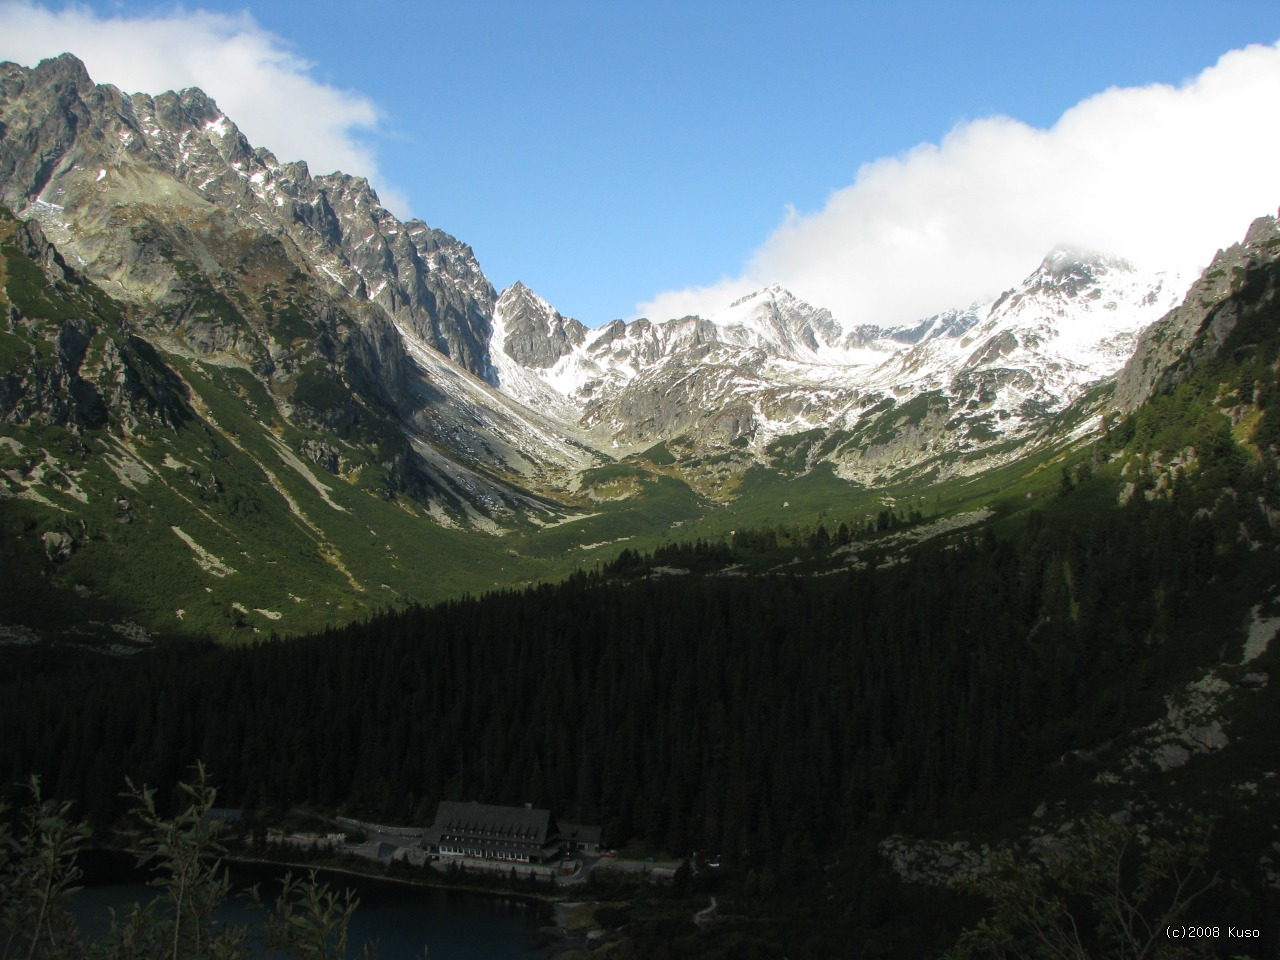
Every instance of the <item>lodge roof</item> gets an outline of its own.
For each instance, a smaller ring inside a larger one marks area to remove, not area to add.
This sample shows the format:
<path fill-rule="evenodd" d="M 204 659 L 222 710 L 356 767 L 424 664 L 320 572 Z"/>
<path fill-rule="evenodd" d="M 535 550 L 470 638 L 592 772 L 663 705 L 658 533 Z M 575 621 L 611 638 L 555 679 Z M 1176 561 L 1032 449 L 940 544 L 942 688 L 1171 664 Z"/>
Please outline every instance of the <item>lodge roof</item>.
<path fill-rule="evenodd" d="M 438 837 L 442 835 L 476 837 L 487 837 L 542 845 L 547 841 L 552 822 L 549 810 L 526 807 L 501 806 L 469 802 L 441 801 L 430 833 Z"/>

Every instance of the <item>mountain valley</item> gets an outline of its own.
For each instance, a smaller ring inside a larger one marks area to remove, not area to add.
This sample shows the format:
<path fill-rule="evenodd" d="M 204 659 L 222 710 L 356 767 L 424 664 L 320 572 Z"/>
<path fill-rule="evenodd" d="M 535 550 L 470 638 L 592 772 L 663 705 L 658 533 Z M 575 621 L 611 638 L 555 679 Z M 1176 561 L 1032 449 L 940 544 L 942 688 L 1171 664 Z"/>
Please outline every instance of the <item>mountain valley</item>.
<path fill-rule="evenodd" d="M 591 331 L 519 284 L 495 292 L 466 245 L 418 220 L 402 223 L 382 207 L 366 181 L 339 173 L 320 177 L 252 146 L 198 89 L 149 97 L 94 84 L 79 61 L 67 55 L 32 68 L 0 67 L 0 201 L 28 224 L 10 255 L 43 265 L 29 293 L 8 292 L 11 359 L 3 421 L 11 462 L 5 489 L 28 510 L 11 535 L 31 542 L 9 568 L 19 580 L 37 574 L 78 613 L 84 601 L 138 608 L 134 622 L 148 631 L 298 631 L 394 603 L 562 575 L 630 548 L 658 546 L 676 529 L 694 536 L 726 532 L 742 517 L 765 523 L 834 509 L 858 517 L 954 483 L 964 484 L 1041 450 L 1048 457 L 1086 435 L 1109 402 L 1106 384 L 1133 351 L 1142 329 L 1181 302 L 1189 277 L 1143 274 L 1119 258 L 1059 249 L 1001 297 L 899 327 L 848 325 L 774 285 L 708 318 L 617 321 Z M 67 384 L 111 397 L 101 378 L 118 374 L 83 356 L 62 356 L 62 380 L 37 387 L 39 360 L 54 342 L 106 332 L 147 355 L 147 376 L 166 384 L 161 413 L 143 417 L 112 402 L 68 412 L 48 394 Z M 166 569 L 184 568 L 186 586 L 162 604 L 99 570 L 152 562 L 137 547 L 167 539 Z M 246 547 L 242 505 L 250 500 L 264 539 L 299 544 L 290 557 Z M 281 584 L 300 579 L 358 593 L 281 603 Z M 70 468 L 54 444 L 31 440 L 36 429 L 59 432 L 90 468 Z M 152 519 L 150 493 L 166 485 L 177 496 L 163 521 Z M 1229 290 L 1200 282 L 1193 317 Z M 133 542 L 114 504 L 120 499 L 147 535 Z M 470 563 L 439 563 L 460 541 Z M 81 295 L 102 306 L 88 319 L 73 301 Z M 170 480 L 198 487 L 199 506 Z M 193 428 L 209 441 L 189 447 Z M 66 549 L 43 550 L 49 535 Z"/>
<path fill-rule="evenodd" d="M 467 244 L 419 220 L 399 221 L 359 176 L 319 175 L 253 146 L 202 91 L 124 95 L 67 54 L 30 68 L 0 63 L 0 656 L 0 761 L 16 782 L 35 772 L 101 831 L 120 825 L 122 777 L 158 785 L 165 805 L 192 762 L 205 760 L 252 830 L 270 830 L 302 808 L 387 823 L 426 821 L 439 800 L 540 804 L 592 825 L 636 858 L 668 853 L 692 865 L 670 888 L 601 883 L 589 895 L 618 906 L 605 949 L 618 960 L 634 956 L 1044 956 L 1033 935 L 1093 925 L 1067 956 L 1124 956 L 1139 916 L 1258 927 L 1263 943 L 1158 944 L 1146 956 L 1280 956 L 1275 674 L 1280 644 L 1280 221 L 1261 215 L 1198 276 L 1144 271 L 1115 253 L 1055 248 L 1003 293 L 901 326 L 839 316 L 773 284 L 705 317 L 636 318 L 589 329 L 520 283 L 496 291 Z M 1117 927 L 1103 915 L 1131 890 L 1133 910 Z M 1204 900 L 1188 901 L 1184 878 L 1206 883 Z M 1015 886 L 1044 911 L 1019 913 Z"/>

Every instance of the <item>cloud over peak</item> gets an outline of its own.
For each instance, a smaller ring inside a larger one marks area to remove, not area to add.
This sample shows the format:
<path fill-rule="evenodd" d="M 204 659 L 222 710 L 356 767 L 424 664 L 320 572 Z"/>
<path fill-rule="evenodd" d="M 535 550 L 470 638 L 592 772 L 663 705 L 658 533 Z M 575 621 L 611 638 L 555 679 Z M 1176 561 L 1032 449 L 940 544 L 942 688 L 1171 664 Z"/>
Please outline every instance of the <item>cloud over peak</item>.
<path fill-rule="evenodd" d="M 662 293 L 637 308 L 654 319 L 713 311 L 747 290 L 776 282 L 832 312 L 844 323 L 903 323 L 992 295 L 1031 272 L 1051 247 L 1062 245 L 1117 254 L 1149 268 L 1205 266 L 1217 248 L 1240 238 L 1253 217 L 1274 211 L 1280 200 L 1280 126 L 1273 119 L 1280 102 L 1280 44 L 1234 50 L 1184 84 L 1107 89 L 1074 105 L 1048 130 L 1009 117 L 993 116 L 962 122 L 940 140 L 862 165 L 851 185 L 831 193 L 821 211 L 791 212 L 748 260 L 741 275 L 706 286 Z"/>

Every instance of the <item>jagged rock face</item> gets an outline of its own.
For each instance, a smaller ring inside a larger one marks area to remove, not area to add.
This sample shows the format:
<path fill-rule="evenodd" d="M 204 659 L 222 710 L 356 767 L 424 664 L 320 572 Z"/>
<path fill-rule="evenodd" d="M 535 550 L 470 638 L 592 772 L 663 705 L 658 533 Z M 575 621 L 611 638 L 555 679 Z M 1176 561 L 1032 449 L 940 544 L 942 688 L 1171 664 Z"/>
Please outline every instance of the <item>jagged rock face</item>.
<path fill-rule="evenodd" d="M 524 287 L 514 288 L 501 296 L 497 314 L 504 339 L 502 389 L 525 402 L 542 406 L 548 387 L 567 408 L 560 415 L 611 449 L 638 447 L 684 435 L 696 446 L 716 447 L 753 435 L 761 425 L 805 411 L 814 417 L 830 399 L 830 391 L 812 391 L 822 381 L 795 375 L 796 369 L 831 357 L 843 332 L 829 311 L 809 305 L 776 285 L 744 298 L 713 318 L 689 316 L 658 323 L 642 318 L 630 322 L 616 321 L 594 331 L 581 330 Z"/>
<path fill-rule="evenodd" d="M 810 305 L 776 284 L 738 299 L 726 310 L 712 318 L 724 343 L 763 349 L 774 357 L 804 362 L 813 358 L 822 350 L 836 343 L 843 331 L 828 310 Z"/>
<path fill-rule="evenodd" d="M 645 447 L 661 440 L 683 436 L 695 441 L 700 446 L 721 446 L 741 437 L 753 435 L 758 424 L 751 396 L 732 387 L 740 372 L 731 364 L 706 363 L 691 370 L 674 363 L 634 379 L 617 393 L 588 405 L 583 422 L 590 426 L 603 428 L 614 441 L 629 447 Z"/>
<path fill-rule="evenodd" d="M 1211 356 L 1233 328 L 1239 305 L 1229 299 L 1251 269 L 1280 261 L 1280 225 L 1276 217 L 1266 216 L 1253 221 L 1243 242 L 1220 251 L 1187 293 L 1179 306 L 1143 332 L 1131 357 L 1119 373 L 1113 406 L 1121 412 L 1131 412 L 1163 385 L 1170 385 L 1171 368 L 1193 345 L 1199 334 L 1204 333 L 1179 375 L 1187 376 L 1199 356 Z"/>
<path fill-rule="evenodd" d="M 38 196 L 57 172 L 61 159 L 74 148 L 79 131 L 90 124 L 90 116 L 94 109 L 118 109 L 119 98 L 106 89 L 89 95 L 93 103 L 87 103 L 81 93 L 92 90 L 92 84 L 82 63 L 68 54 L 45 62 L 38 73 L 11 63 L 0 64 L 0 100 L 4 105 L 0 118 L 5 126 L 5 136 L 0 145 L 0 179 L 4 184 L 4 201 L 12 205 L 15 197 Z M 14 188 L 19 184 L 24 185 L 20 192 Z"/>
<path fill-rule="evenodd" d="M 573 318 L 566 318 L 521 283 L 517 283 L 503 292 L 494 308 L 503 314 L 505 337 L 499 346 L 506 355 L 525 368 L 544 369 L 552 366 L 575 347 L 580 345 L 587 339 L 587 328 Z"/>
<path fill-rule="evenodd" d="M 722 344 L 719 330 L 709 321 L 693 315 L 657 324 L 643 318 L 624 324 L 620 330 L 612 325 L 603 329 L 603 334 L 585 345 L 586 353 L 606 368 L 635 371 L 670 358 L 699 359 L 704 358 L 713 346 Z"/>
<path fill-rule="evenodd" d="M 198 90 L 127 96 L 110 86 L 95 85 L 75 57 L 63 56 L 32 69 L 0 64 L 0 201 L 43 227 L 74 267 L 131 308 L 138 348 L 247 371 L 260 383 L 280 420 L 316 434 L 294 452 L 329 472 L 379 455 L 387 493 L 425 498 L 438 521 L 490 524 L 493 513 L 523 511 L 531 504 L 523 484 L 564 489 L 579 466 L 597 459 L 574 440 L 549 428 L 538 412 L 519 409 L 489 387 L 498 377 L 488 352 L 496 294 L 466 245 L 416 219 L 402 223 L 383 207 L 365 180 L 339 173 L 313 177 L 304 163 L 281 163 L 266 149 L 254 149 L 211 99 Z M 98 416 L 81 402 L 80 419 Z"/>
<path fill-rule="evenodd" d="M 0 200 L 23 216 L 40 218 L 60 247 L 79 259 L 89 276 L 138 301 L 181 302 L 191 284 L 169 261 L 177 257 L 198 265 L 208 277 L 231 288 L 250 263 L 261 272 L 264 249 L 285 274 L 296 268 L 354 300 L 375 302 L 409 335 L 450 357 L 470 372 L 493 381 L 487 346 L 495 294 L 466 245 L 418 220 L 402 223 L 381 205 L 366 180 L 339 173 L 313 178 L 304 163 L 279 163 L 267 149 L 254 149 L 205 94 L 195 89 L 157 96 L 123 95 L 113 87 L 93 84 L 79 61 L 67 54 L 28 70 L 13 64 L 0 65 Z M 236 349 L 239 342 L 226 331 L 205 338 L 212 350 Z"/>
<path fill-rule="evenodd" d="M 80 276 L 70 268 L 36 223 L 17 223 L 0 216 L 0 239 L 4 239 L 17 253 L 42 269 L 42 278 L 15 277 L 10 285 L 17 300 L 4 305 L 2 330 L 23 345 L 16 355 L 11 355 L 0 381 L 0 423 L 49 425 L 79 430 L 100 428 L 111 424 L 129 434 L 144 424 L 170 428 L 190 418 L 191 413 L 180 381 L 145 342 L 131 335 L 123 325 L 102 318 L 102 303 L 90 297 Z M 41 279 L 65 294 L 79 307 L 76 314 L 57 319 L 27 316 L 21 296 L 39 304 Z M 7 268 L 22 267 L 17 258 Z"/>
<path fill-rule="evenodd" d="M 1059 246 L 1049 253 L 1031 279 L 1016 295 L 1022 297 L 1038 295 L 1066 300 L 1084 295 L 1096 295 L 1100 282 L 1109 274 L 1115 272 L 1133 272 L 1135 268 L 1132 263 L 1123 259 Z"/>

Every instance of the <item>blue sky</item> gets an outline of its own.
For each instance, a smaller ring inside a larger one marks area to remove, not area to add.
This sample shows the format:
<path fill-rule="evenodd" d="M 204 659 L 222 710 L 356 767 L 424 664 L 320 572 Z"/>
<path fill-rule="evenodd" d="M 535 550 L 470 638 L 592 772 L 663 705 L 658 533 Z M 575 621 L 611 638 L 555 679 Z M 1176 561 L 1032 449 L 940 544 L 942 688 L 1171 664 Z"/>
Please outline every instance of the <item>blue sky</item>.
<path fill-rule="evenodd" d="M 389 203 L 469 242 L 497 288 L 520 279 L 561 309 L 593 326 L 636 313 L 638 303 L 660 311 L 712 305 L 758 281 L 790 279 L 848 322 L 878 320 L 892 292 L 865 304 L 807 276 L 795 263 L 817 263 L 812 243 L 841 244 L 846 233 L 813 226 L 870 163 L 904 155 L 986 118 L 1012 117 L 1021 132 L 1051 129 L 1071 107 L 1112 87 L 1183 86 L 1232 50 L 1280 40 L 1280 7 L 1268 2 L 990 2 L 986 3 L 686 2 L 413 2 L 205 3 L 184 8 L 131 2 L 65 5 L 2 0 L 0 56 L 22 60 L 35 56 L 38 14 L 140 23 L 212 15 L 216 37 L 247 31 L 272 55 L 289 58 L 282 68 L 337 97 L 353 112 L 329 133 L 356 147 L 345 163 L 364 163 Z M 992 258 L 1006 279 L 974 278 L 973 298 L 1019 280 L 1043 256 L 1040 234 Z M 273 138 L 270 117 L 250 123 L 210 90 L 255 142 L 293 159 Z M 900 278 L 936 269 L 947 248 L 918 247 L 920 261 L 875 273 Z M 1280 175 L 1239 204 L 1272 213 L 1280 198 Z M 962 278 L 902 310 L 907 314 L 965 296 Z M 862 238 L 824 269 L 851 276 Z M 1244 233 L 1246 216 L 1226 236 L 1206 238 L 1207 254 Z M 1263 115 L 1273 127 L 1279 106 L 1267 90 Z M 950 219 L 983 219 L 970 209 Z M 904 218 L 923 216 L 904 202 Z"/>

